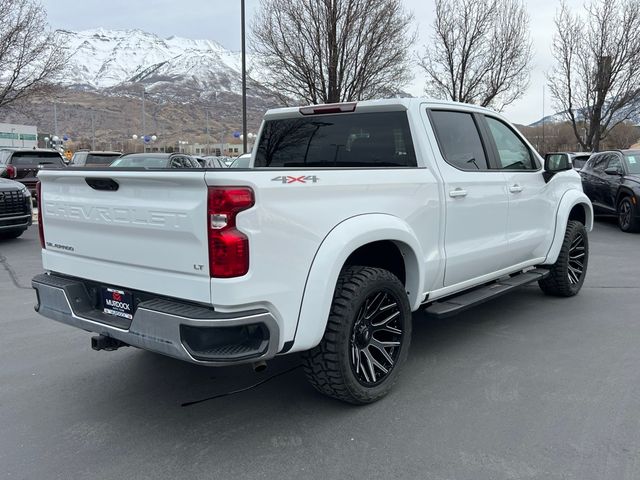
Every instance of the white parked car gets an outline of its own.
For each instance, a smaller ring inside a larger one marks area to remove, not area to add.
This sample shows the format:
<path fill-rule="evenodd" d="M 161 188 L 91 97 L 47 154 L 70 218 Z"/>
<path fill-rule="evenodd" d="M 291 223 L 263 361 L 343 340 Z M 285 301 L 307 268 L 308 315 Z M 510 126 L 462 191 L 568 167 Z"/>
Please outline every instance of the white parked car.
<path fill-rule="evenodd" d="M 593 210 L 569 161 L 546 165 L 525 138 L 499 114 L 476 106 L 419 99 L 394 99 L 267 111 L 253 155 L 252 170 L 84 171 L 46 170 L 40 171 L 43 274 L 33 279 L 41 315 L 98 334 L 93 339 L 94 349 L 114 349 L 128 344 L 198 364 L 214 366 L 258 362 L 293 352 L 302 352 L 306 375 L 318 391 L 353 404 L 376 401 L 391 389 L 407 356 L 412 330 L 411 312 L 423 309 L 431 316 L 446 317 L 532 281 L 552 296 L 577 295 L 586 276 Z"/>

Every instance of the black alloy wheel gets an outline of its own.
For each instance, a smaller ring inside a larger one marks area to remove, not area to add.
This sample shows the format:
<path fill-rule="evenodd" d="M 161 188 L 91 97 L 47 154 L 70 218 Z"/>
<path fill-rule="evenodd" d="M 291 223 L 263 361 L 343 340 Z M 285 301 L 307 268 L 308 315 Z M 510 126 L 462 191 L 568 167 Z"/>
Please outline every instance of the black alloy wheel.
<path fill-rule="evenodd" d="M 324 336 L 316 347 L 302 354 L 302 360 L 306 376 L 315 389 L 328 396 L 353 404 L 364 404 L 374 402 L 385 396 L 392 388 L 407 357 L 411 336 L 411 310 L 404 286 L 396 276 L 385 269 L 361 266 L 347 266 L 339 275 Z"/>
<path fill-rule="evenodd" d="M 374 386 L 383 381 L 391 372 L 396 364 L 400 350 L 404 327 L 401 312 L 397 301 L 388 292 L 378 291 L 369 295 L 359 310 L 353 327 L 350 344 L 351 352 L 351 365 L 353 372 L 360 383 L 366 386 Z"/>
<path fill-rule="evenodd" d="M 589 245 L 587 232 L 585 226 L 578 221 L 570 220 L 567 225 L 561 249 L 555 264 L 546 267 L 551 271 L 548 276 L 538 282 L 541 289 L 545 294 L 555 296 L 568 297 L 576 295 L 581 289 L 586 277 L 589 257 Z"/>
<path fill-rule="evenodd" d="M 586 236 L 580 233 L 572 241 L 569 248 L 567 275 L 571 285 L 578 285 L 581 281 L 585 271 L 585 259 L 586 255 L 585 240 Z"/>
<path fill-rule="evenodd" d="M 618 224 L 620 229 L 625 232 L 638 232 L 640 229 L 640 221 L 638 221 L 636 214 L 636 206 L 632 198 L 627 196 L 621 199 L 618 205 Z"/>

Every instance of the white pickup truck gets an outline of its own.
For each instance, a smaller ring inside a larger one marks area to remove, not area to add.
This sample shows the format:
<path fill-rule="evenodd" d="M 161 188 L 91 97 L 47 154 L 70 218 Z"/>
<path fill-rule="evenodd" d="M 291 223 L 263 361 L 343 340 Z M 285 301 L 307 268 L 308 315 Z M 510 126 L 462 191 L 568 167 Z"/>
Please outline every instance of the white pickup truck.
<path fill-rule="evenodd" d="M 430 315 L 444 317 L 536 280 L 547 295 L 574 296 L 584 283 L 588 259 L 588 237 L 593 221 L 592 205 L 582 191 L 580 177 L 566 161 L 545 165 L 534 149 L 503 117 L 489 110 L 468 105 L 419 99 L 395 99 L 270 110 L 265 116 L 249 168 L 178 171 L 122 168 L 43 170 L 39 173 L 40 232 L 44 273 L 32 279 L 38 299 L 36 310 L 46 317 L 98 334 L 92 338 L 93 348 L 109 350 L 131 345 L 201 365 L 260 364 L 275 356 L 301 351 L 306 374 L 315 388 L 323 393 L 355 404 L 373 402 L 389 392 L 407 356 L 411 334 L 412 312 L 422 308 Z"/>

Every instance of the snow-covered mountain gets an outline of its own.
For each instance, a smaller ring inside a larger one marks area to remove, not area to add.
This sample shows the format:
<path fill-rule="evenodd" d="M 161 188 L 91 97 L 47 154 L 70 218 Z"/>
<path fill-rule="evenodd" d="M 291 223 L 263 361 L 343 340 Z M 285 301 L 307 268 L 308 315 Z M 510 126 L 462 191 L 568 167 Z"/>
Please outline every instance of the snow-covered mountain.
<path fill-rule="evenodd" d="M 212 40 L 193 40 L 174 36 L 164 39 L 156 35 L 138 30 L 110 30 L 101 28 L 76 32 L 70 31 L 60 32 L 66 38 L 70 57 L 70 67 L 66 71 L 62 85 L 76 88 L 102 90 L 137 83 L 142 84 L 152 93 L 160 93 L 167 88 L 174 93 L 177 86 L 186 88 L 185 95 L 189 96 L 189 90 L 199 96 L 208 96 L 221 93 L 241 93 L 241 60 L 240 53 L 230 51 Z M 255 71 L 251 69 L 251 58 L 248 62 L 250 78 Z"/>
<path fill-rule="evenodd" d="M 65 37 L 69 60 L 58 86 L 47 99 L 27 99 L 20 107 L 3 113 L 8 121 L 37 125 L 40 132 L 63 132 L 86 147 L 94 134 L 99 147 L 110 149 L 118 142 L 123 150 L 132 135 L 155 134 L 161 147 L 173 147 L 178 140 L 201 144 L 232 139 L 234 133 L 242 128 L 241 75 L 241 55 L 211 40 L 197 40 L 175 37 L 164 38 L 138 30 L 112 30 L 100 28 L 86 31 L 58 31 Z M 266 109 L 282 106 L 282 100 L 262 83 L 268 76 L 257 68 L 252 57 L 248 56 L 247 124 L 249 132 L 257 132 Z"/>

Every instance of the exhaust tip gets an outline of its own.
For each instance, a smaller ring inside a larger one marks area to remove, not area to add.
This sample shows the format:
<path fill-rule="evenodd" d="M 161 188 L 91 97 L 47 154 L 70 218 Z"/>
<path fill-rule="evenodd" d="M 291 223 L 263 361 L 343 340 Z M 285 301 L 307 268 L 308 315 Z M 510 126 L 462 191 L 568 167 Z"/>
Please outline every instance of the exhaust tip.
<path fill-rule="evenodd" d="M 255 373 L 259 373 L 264 371 L 267 369 L 267 365 L 266 361 L 262 360 L 262 361 L 255 362 L 251 365 Z"/>

